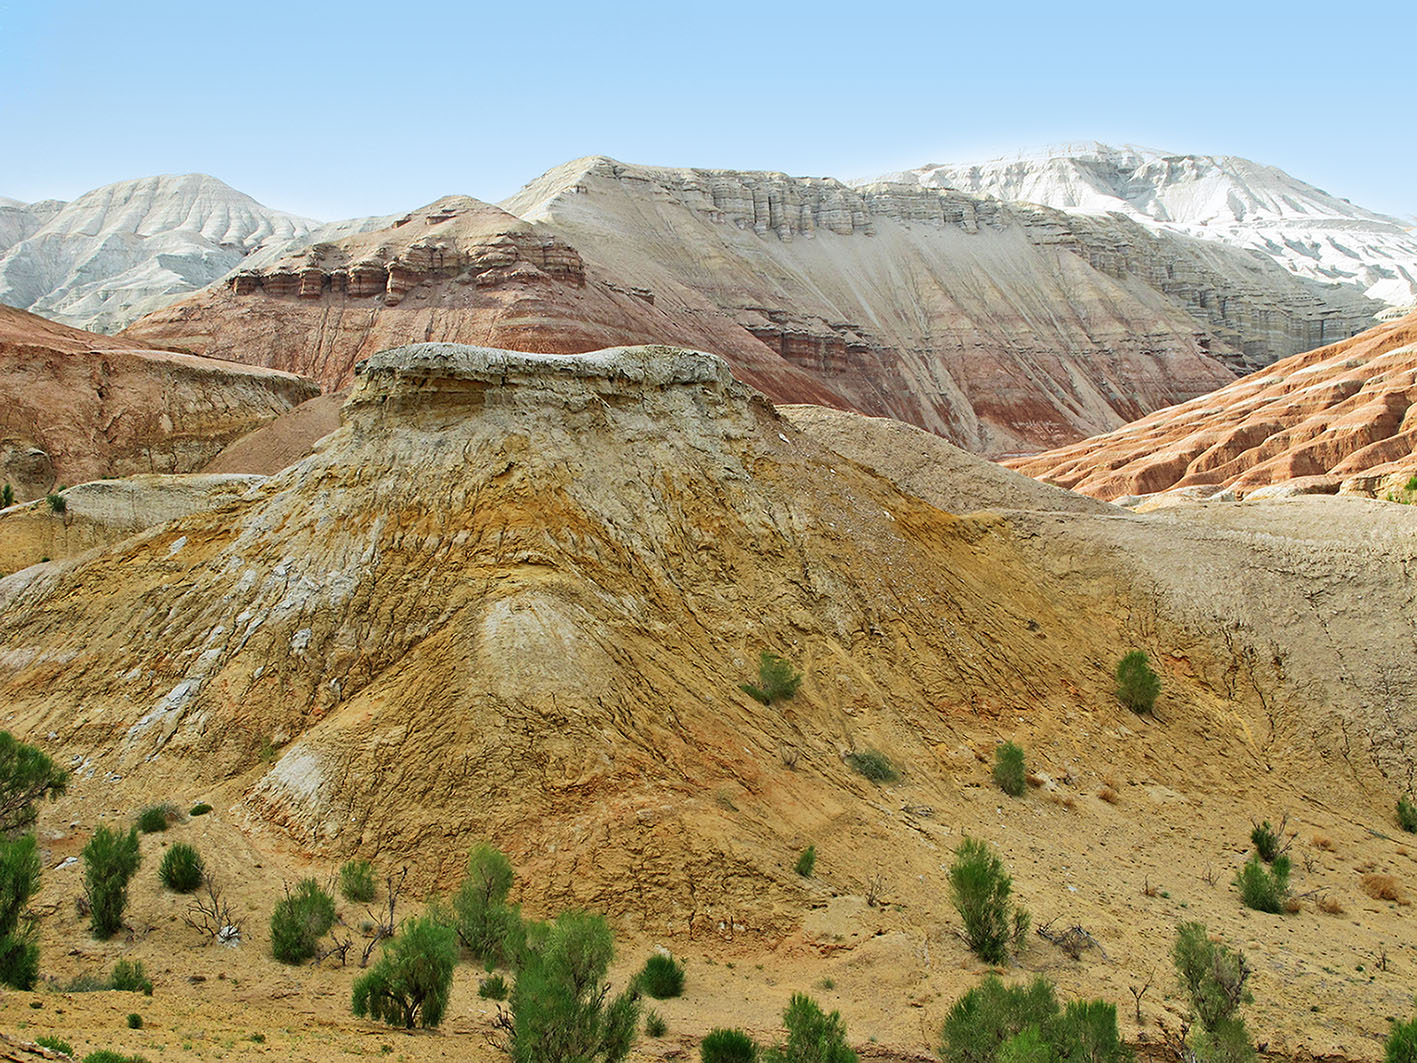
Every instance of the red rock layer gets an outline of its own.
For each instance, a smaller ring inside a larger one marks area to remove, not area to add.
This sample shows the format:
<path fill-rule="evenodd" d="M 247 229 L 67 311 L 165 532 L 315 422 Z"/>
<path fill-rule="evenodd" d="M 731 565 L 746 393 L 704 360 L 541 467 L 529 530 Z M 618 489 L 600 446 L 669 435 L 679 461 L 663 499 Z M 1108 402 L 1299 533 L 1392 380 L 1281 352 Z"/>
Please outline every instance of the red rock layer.
<path fill-rule="evenodd" d="M 1411 314 L 1346 341 L 1288 358 L 1205 396 L 1157 412 L 1113 432 L 1006 464 L 1038 478 L 1104 499 L 1197 486 L 1230 487 L 1240 494 L 1283 482 L 1305 492 L 1380 494 L 1417 471 L 1417 314 Z"/>

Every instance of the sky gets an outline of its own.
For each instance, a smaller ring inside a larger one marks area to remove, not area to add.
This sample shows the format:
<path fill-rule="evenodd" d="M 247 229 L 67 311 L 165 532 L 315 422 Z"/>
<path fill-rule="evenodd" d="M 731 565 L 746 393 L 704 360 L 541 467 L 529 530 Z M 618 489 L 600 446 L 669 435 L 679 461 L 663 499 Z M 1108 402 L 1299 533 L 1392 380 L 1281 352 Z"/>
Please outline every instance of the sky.
<path fill-rule="evenodd" d="M 1063 142 L 1129 143 L 1183 153 L 1239 155 L 1274 166 L 1365 207 L 1405 217 L 1417 215 L 1417 140 L 1409 59 L 1384 42 L 1411 40 L 1417 31 L 1417 4 L 1385 2 L 1341 5 L 1230 0 L 1152 4 L 1011 3 L 857 4 L 440 3 L 238 4 L 0 0 L 0 124 L 7 148 L 0 160 L 0 196 L 69 199 L 107 182 L 161 173 L 206 172 L 273 207 L 323 220 L 401 212 L 454 192 L 496 202 L 559 163 L 594 153 L 643 164 L 785 171 L 794 175 L 860 178 L 934 162 L 975 161 Z"/>

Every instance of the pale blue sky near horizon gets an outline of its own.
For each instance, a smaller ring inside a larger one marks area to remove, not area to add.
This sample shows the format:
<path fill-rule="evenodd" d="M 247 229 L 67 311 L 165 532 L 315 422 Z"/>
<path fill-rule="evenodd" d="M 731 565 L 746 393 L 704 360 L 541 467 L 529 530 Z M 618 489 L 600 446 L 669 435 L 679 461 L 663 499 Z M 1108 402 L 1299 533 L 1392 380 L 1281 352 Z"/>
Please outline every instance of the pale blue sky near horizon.
<path fill-rule="evenodd" d="M 237 6 L 131 0 L 127 3 L 0 1 L 0 123 L 8 147 L 0 167 L 0 196 L 68 199 L 112 181 L 161 173 L 208 172 L 272 207 L 324 220 L 404 211 L 454 192 L 496 202 L 561 162 L 593 153 L 646 164 L 781 171 L 849 180 L 934 162 L 974 161 L 1065 142 L 1133 143 L 1183 153 L 1239 155 L 1268 164 L 1363 206 L 1408 218 L 1417 215 L 1417 142 L 1409 62 L 1396 46 L 1417 32 L 1417 10 L 1410 2 L 1325 5 L 1234 2 L 1082 7 L 1040 3 L 907 5 L 779 4 L 762 8 L 629 2 L 616 5 L 443 3 Z"/>

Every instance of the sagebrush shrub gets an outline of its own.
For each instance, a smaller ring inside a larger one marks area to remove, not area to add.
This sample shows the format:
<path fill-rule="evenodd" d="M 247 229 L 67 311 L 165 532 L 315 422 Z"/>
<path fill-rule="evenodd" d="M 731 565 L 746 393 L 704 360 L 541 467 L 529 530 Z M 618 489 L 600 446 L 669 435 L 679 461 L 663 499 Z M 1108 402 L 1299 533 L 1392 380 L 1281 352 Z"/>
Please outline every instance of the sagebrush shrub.
<path fill-rule="evenodd" d="M 1405 797 L 1399 797 L 1396 808 L 1396 815 L 1399 826 L 1405 831 L 1411 833 L 1417 833 L 1417 803 L 1410 801 Z"/>
<path fill-rule="evenodd" d="M 649 957 L 636 978 L 636 983 L 643 992 L 656 999 L 667 999 L 682 995 L 685 978 L 684 967 L 671 956 L 660 953 L 655 953 Z"/>
<path fill-rule="evenodd" d="M 795 866 L 796 873 L 802 877 L 811 877 L 815 866 L 816 854 L 815 845 L 809 845 L 799 856 Z"/>
<path fill-rule="evenodd" d="M 136 1013 L 130 1013 L 127 1017 L 127 1026 L 131 1029 L 141 1029 L 143 1026 L 143 1020 L 140 1014 Z"/>
<path fill-rule="evenodd" d="M 159 876 L 164 885 L 175 892 L 182 893 L 191 893 L 201 885 L 205 872 L 204 862 L 195 848 L 188 844 L 179 842 L 171 846 L 164 855 L 159 868 Z"/>
<path fill-rule="evenodd" d="M 189 813 L 190 816 L 197 817 L 205 815 L 212 811 L 212 807 L 209 803 L 201 802 L 192 807 Z"/>
<path fill-rule="evenodd" d="M 765 705 L 771 705 L 772 701 L 789 699 L 796 694 L 803 676 L 795 670 L 790 662 L 767 651 L 761 651 L 759 662 L 759 679 L 756 685 L 748 683 L 741 684 L 740 689 Z"/>
<path fill-rule="evenodd" d="M 70 1043 L 56 1036 L 44 1035 L 35 1038 L 35 1042 L 43 1047 L 72 1056 L 74 1055 L 74 1049 Z"/>
<path fill-rule="evenodd" d="M 335 921 L 335 905 L 332 897 L 322 889 L 313 877 L 303 880 L 278 903 L 272 915 L 270 924 L 272 951 L 276 959 L 285 964 L 298 964 L 315 957 L 319 939 L 327 933 Z"/>
<path fill-rule="evenodd" d="M 756 1063 L 759 1052 L 758 1045 L 747 1033 L 738 1029 L 715 1028 L 703 1038 L 700 1047 L 701 1063 Z"/>
<path fill-rule="evenodd" d="M 1385 1043 L 1384 1063 L 1417 1063 L 1417 1016 L 1406 1022 L 1395 1020 Z"/>
<path fill-rule="evenodd" d="M 1025 793 L 1027 776 L 1024 750 L 1010 740 L 996 746 L 993 776 L 996 785 L 1010 797 L 1019 797 Z"/>
<path fill-rule="evenodd" d="M 1147 654 L 1140 650 L 1133 650 L 1126 654 L 1118 664 L 1115 671 L 1116 693 L 1120 701 L 1134 712 L 1141 714 L 1152 712 L 1161 687 L 1160 679 L 1150 666 Z"/>
<path fill-rule="evenodd" d="M 167 830 L 169 825 L 169 808 L 164 805 L 150 805 L 141 810 L 137 819 L 137 826 L 142 833 L 154 833 Z"/>
<path fill-rule="evenodd" d="M 127 902 L 127 886 L 140 863 L 138 830 L 134 826 L 126 835 L 100 825 L 82 852 L 85 867 L 84 889 L 90 908 L 90 926 L 96 937 L 107 939 L 120 929 Z"/>
<path fill-rule="evenodd" d="M 1040 975 L 1027 985 L 1006 985 L 992 974 L 957 1000 L 945 1019 L 939 1053 L 944 1063 L 1049 1063 L 1056 1060 L 1086 1060 L 1090 1063 L 1125 1063 L 1133 1058 L 1131 1050 L 1121 1041 L 1117 1026 L 1115 1006 L 1101 1001 L 1071 1001 L 1061 1011 L 1052 984 Z"/>
<path fill-rule="evenodd" d="M 1020 945 L 1028 931 L 1030 917 L 1026 910 L 1015 906 L 1011 898 L 1012 882 L 1000 858 L 987 843 L 964 836 L 948 872 L 951 901 L 963 922 L 965 939 L 972 951 L 987 963 L 1002 963 L 1007 959 L 1010 943 Z"/>
<path fill-rule="evenodd" d="M 654 1038 L 663 1037 L 667 1032 L 667 1023 L 655 1010 L 649 1010 L 645 1016 L 644 1029 L 647 1036 Z"/>
<path fill-rule="evenodd" d="M 1279 854 L 1267 869 L 1259 854 L 1254 854 L 1236 874 L 1235 883 L 1240 891 L 1243 903 L 1251 909 L 1274 914 L 1282 913 L 1289 892 L 1288 883 L 1290 871 L 1290 861 L 1288 855 Z"/>
<path fill-rule="evenodd" d="M 425 915 L 405 922 L 395 937 L 385 942 L 379 961 L 353 984 L 352 1009 L 356 1016 L 370 1016 L 395 1026 L 432 1028 L 440 1023 L 446 1011 L 455 967 L 458 959 L 458 944 L 455 930 Z"/>
<path fill-rule="evenodd" d="M 146 975 L 143 965 L 140 961 L 130 961 L 121 958 L 115 965 L 108 982 L 108 988 L 118 991 L 138 992 L 151 996 L 153 992 L 153 983 Z"/>
<path fill-rule="evenodd" d="M 859 774 L 876 783 L 899 781 L 900 773 L 886 755 L 876 750 L 866 750 L 861 752 L 848 754 L 845 759 L 849 766 Z"/>
<path fill-rule="evenodd" d="M 372 863 L 368 860 L 350 860 L 341 867 L 339 878 L 339 890 L 344 899 L 351 902 L 366 903 L 373 900 L 376 892 L 375 877 Z"/>
<path fill-rule="evenodd" d="M 795 992 L 784 1012 L 784 1023 L 788 1032 L 786 1044 L 772 1053 L 774 1059 L 787 1063 L 857 1063 L 857 1054 L 847 1045 L 845 1025 L 838 1011 L 826 1013 L 809 996 Z"/>

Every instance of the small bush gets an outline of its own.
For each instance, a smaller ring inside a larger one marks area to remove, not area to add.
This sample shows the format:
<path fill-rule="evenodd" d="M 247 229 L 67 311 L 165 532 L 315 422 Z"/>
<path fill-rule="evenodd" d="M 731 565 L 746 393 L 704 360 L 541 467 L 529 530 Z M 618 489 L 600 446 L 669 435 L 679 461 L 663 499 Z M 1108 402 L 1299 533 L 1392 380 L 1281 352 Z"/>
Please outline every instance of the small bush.
<path fill-rule="evenodd" d="M 40 860 L 36 840 L 32 834 L 10 841 L 0 840 L 0 983 L 21 990 L 32 989 L 38 979 L 38 947 L 29 926 L 21 930 L 20 923 L 29 900 L 38 889 L 40 874 Z"/>
<path fill-rule="evenodd" d="M 70 1043 L 57 1037 L 46 1035 L 35 1038 L 35 1043 L 40 1045 L 53 1051 L 60 1052 L 70 1056 L 74 1056 L 74 1049 Z"/>
<path fill-rule="evenodd" d="M 167 830 L 169 825 L 169 808 L 164 805 L 150 805 L 141 810 L 137 819 L 137 826 L 142 833 L 154 833 Z"/>
<path fill-rule="evenodd" d="M 85 865 L 84 889 L 90 908 L 90 925 L 95 936 L 106 940 L 120 929 L 127 902 L 127 885 L 140 863 L 138 828 L 133 828 L 125 835 L 100 825 L 82 852 Z"/>
<path fill-rule="evenodd" d="M 651 1010 L 646 1013 L 644 1027 L 646 1036 L 656 1038 L 663 1037 L 667 1032 L 667 1023 L 656 1011 Z"/>
<path fill-rule="evenodd" d="M 867 750 L 862 752 L 848 754 L 845 759 L 849 766 L 859 774 L 876 783 L 899 781 L 900 773 L 885 754 L 875 750 Z"/>
<path fill-rule="evenodd" d="M 51 800 L 66 792 L 69 772 L 55 766 L 50 757 L 40 750 L 16 739 L 8 731 L 0 731 L 0 835 L 10 839 L 29 829 L 37 819 L 35 805 L 47 797 Z"/>
<path fill-rule="evenodd" d="M 56 493 L 52 493 L 46 496 L 46 500 L 52 512 L 57 514 L 61 514 L 65 512 L 67 508 L 66 500 L 62 494 Z"/>
<path fill-rule="evenodd" d="M 204 801 L 193 806 L 189 811 L 189 815 L 193 817 L 197 817 L 205 815 L 212 811 L 212 806 Z"/>
<path fill-rule="evenodd" d="M 508 988 L 506 980 L 501 974 L 494 973 L 480 981 L 478 991 L 479 997 L 486 999 L 499 1000 L 506 999 Z"/>
<path fill-rule="evenodd" d="M 659 953 L 650 956 L 636 978 L 636 985 L 648 995 L 656 999 L 668 999 L 682 995 L 685 978 L 683 966 L 671 956 Z"/>
<path fill-rule="evenodd" d="M 159 877 L 165 886 L 177 893 L 190 893 L 196 890 L 202 883 L 205 870 L 203 861 L 195 848 L 185 843 L 174 843 L 164 855 L 159 868 Z"/>
<path fill-rule="evenodd" d="M 489 968 L 501 964 L 511 965 L 518 947 L 513 940 L 521 923 L 520 913 L 505 902 L 514 880 L 514 872 L 506 856 L 490 844 L 480 843 L 472 849 L 469 856 L 467 876 L 453 899 L 456 932 L 462 948 Z"/>
<path fill-rule="evenodd" d="M 1260 858 L 1267 863 L 1272 863 L 1280 853 L 1282 843 L 1281 832 L 1274 829 L 1269 821 L 1265 820 L 1260 824 L 1254 826 L 1251 833 L 1251 840 Z"/>
<path fill-rule="evenodd" d="M 1290 870 L 1290 861 L 1287 855 L 1279 854 L 1267 869 L 1259 856 L 1255 853 L 1236 874 L 1235 883 L 1240 891 L 1243 903 L 1251 909 L 1274 914 L 1283 913 L 1288 895 L 1288 882 Z"/>
<path fill-rule="evenodd" d="M 766 706 L 774 701 L 790 699 L 796 694 L 803 676 L 794 670 L 790 662 L 767 651 L 762 651 L 759 660 L 759 678 L 757 686 L 746 682 L 739 688 Z"/>
<path fill-rule="evenodd" d="M 1011 898 L 1012 880 L 1005 870 L 1002 861 L 987 843 L 965 836 L 958 848 L 948 873 L 951 901 L 963 921 L 965 938 L 972 951 L 987 963 L 1002 963 L 1007 959 L 1010 943 L 1019 946 L 1027 933 L 1031 918 L 1025 909 L 1015 907 Z"/>
<path fill-rule="evenodd" d="M 335 903 L 313 878 L 307 878 L 278 903 L 271 918 L 270 928 L 273 956 L 282 963 L 299 964 L 315 956 L 319 939 L 328 932 L 335 919 Z"/>
<path fill-rule="evenodd" d="M 716 1028 L 703 1038 L 700 1047 L 701 1063 L 756 1063 L 759 1052 L 758 1045 L 748 1034 L 738 1029 Z"/>
<path fill-rule="evenodd" d="M 1161 680 L 1150 666 L 1147 654 L 1140 650 L 1133 650 L 1126 654 L 1117 665 L 1115 672 L 1116 694 L 1120 701 L 1134 712 L 1140 714 L 1151 713 L 1161 688 Z"/>
<path fill-rule="evenodd" d="M 1020 797 L 1025 793 L 1027 784 L 1026 780 L 1025 755 L 1023 749 L 1012 741 L 1008 741 L 996 746 L 993 773 L 994 782 L 1010 797 Z"/>
<path fill-rule="evenodd" d="M 352 1011 L 359 1017 L 369 1016 L 395 1026 L 432 1028 L 440 1023 L 446 1011 L 455 967 L 458 959 L 457 931 L 427 916 L 408 920 L 393 939 L 385 942 L 379 961 L 353 984 Z"/>
<path fill-rule="evenodd" d="M 811 877 L 815 866 L 816 854 L 814 845 L 809 845 L 800 855 L 795 866 L 796 873 L 802 877 Z"/>
<path fill-rule="evenodd" d="M 847 1044 L 845 1026 L 838 1011 L 827 1014 L 808 996 L 799 993 L 793 995 L 784 1014 L 784 1023 L 788 1032 L 787 1043 L 772 1054 L 783 1063 L 857 1063 L 857 1055 Z"/>
<path fill-rule="evenodd" d="M 86 972 L 75 976 L 62 986 L 62 991 L 69 993 L 83 993 L 107 990 L 111 988 L 109 981 L 95 974 Z"/>
<path fill-rule="evenodd" d="M 1417 1063 L 1417 1016 L 1407 1022 L 1395 1021 L 1386 1040 L 1384 1063 Z"/>
<path fill-rule="evenodd" d="M 143 1025 L 143 1020 L 140 1014 L 136 1013 L 130 1013 L 127 1017 L 127 1026 L 131 1029 L 141 1029 Z"/>
<path fill-rule="evenodd" d="M 114 1051 L 105 1049 L 93 1052 L 84 1057 L 82 1063 L 148 1063 L 145 1057 L 137 1055 L 123 1055 Z"/>
<path fill-rule="evenodd" d="M 350 860 L 341 867 L 339 879 L 339 890 L 344 899 L 351 902 L 366 903 L 373 900 L 376 890 L 373 866 L 369 860 Z"/>
<path fill-rule="evenodd" d="M 0 508 L 7 508 L 14 504 L 14 492 L 12 487 L 9 483 L 5 483 L 0 489 Z"/>
<path fill-rule="evenodd" d="M 1365 893 L 1374 899 L 1396 902 L 1402 902 L 1402 895 L 1395 877 L 1388 874 L 1367 873 L 1361 877 L 1360 883 Z"/>
<path fill-rule="evenodd" d="M 1253 1001 L 1247 985 L 1251 971 L 1242 953 L 1211 940 L 1203 924 L 1190 922 L 1179 926 L 1172 952 L 1173 963 L 1179 980 L 1189 999 L 1191 1016 L 1196 1023 L 1189 1036 L 1191 1050 L 1199 1063 L 1243 1063 L 1254 1056 L 1247 1029 L 1237 1012 L 1241 1005 Z"/>
<path fill-rule="evenodd" d="M 1417 833 L 1417 803 L 1410 801 L 1405 797 L 1400 797 L 1397 803 L 1396 810 L 1397 821 L 1401 829 L 1410 833 Z"/>
<path fill-rule="evenodd" d="M 1101 1001 L 1071 1001 L 1061 1011 L 1052 984 L 1040 975 L 1027 985 L 1007 986 L 993 974 L 956 1001 L 945 1020 L 939 1054 L 944 1063 L 1048 1063 L 1055 1060 L 1086 1060 L 1090 1063 L 1128 1063 L 1134 1056 L 1121 1041 L 1117 1027 L 1115 1006 Z"/>
<path fill-rule="evenodd" d="M 153 992 L 153 983 L 146 975 L 141 961 L 129 961 L 124 959 L 117 962 L 109 978 L 108 988 L 119 991 L 138 992 L 151 996 Z"/>

